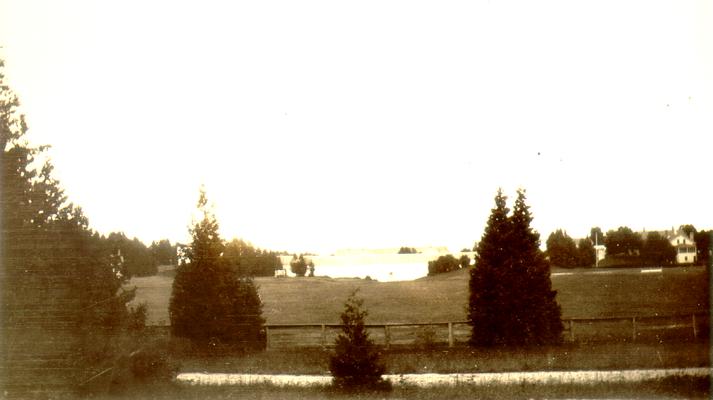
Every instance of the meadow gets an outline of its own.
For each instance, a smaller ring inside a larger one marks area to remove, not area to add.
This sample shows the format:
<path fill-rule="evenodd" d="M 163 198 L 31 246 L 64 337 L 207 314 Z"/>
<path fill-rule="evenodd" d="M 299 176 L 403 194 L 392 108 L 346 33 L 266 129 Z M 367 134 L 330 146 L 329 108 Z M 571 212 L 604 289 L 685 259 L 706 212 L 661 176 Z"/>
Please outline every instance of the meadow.
<path fill-rule="evenodd" d="M 672 337 L 656 336 L 640 341 L 587 341 L 567 342 L 563 345 L 521 349 L 475 349 L 461 345 L 449 349 L 444 343 L 418 342 L 414 345 L 382 348 L 382 360 L 389 373 L 446 373 L 469 372 L 610 370 L 646 368 L 710 367 L 710 351 L 707 336 L 695 340 L 686 332 L 674 332 Z M 369 312 L 367 323 L 457 321 L 466 319 L 466 305 L 468 297 L 468 271 L 463 270 L 410 281 L 384 282 L 363 279 L 303 278 L 256 278 L 267 324 L 303 324 L 338 323 L 344 300 L 352 290 L 358 289 Z M 647 316 L 708 312 L 709 296 L 708 271 L 699 267 L 676 267 L 653 273 L 642 273 L 640 269 L 552 270 L 552 281 L 564 318 Z M 413 398 L 420 399 L 453 398 L 609 397 L 660 398 L 708 398 L 710 379 L 682 377 L 635 383 L 607 384 L 530 384 L 477 386 L 465 385 L 437 388 L 418 388 L 400 387 L 388 394 L 358 393 L 348 398 Z M 170 346 L 178 346 L 171 352 L 181 371 L 299 374 L 328 375 L 330 348 L 302 348 L 295 346 L 242 355 L 216 354 L 208 357 L 182 353 L 180 340 L 172 340 Z M 127 397 L 166 398 L 227 398 L 238 397 L 271 398 L 338 399 L 346 397 L 324 388 L 302 388 L 261 385 L 211 387 L 174 384 L 168 386 L 142 387 L 126 393 Z M 169 272 L 157 276 L 133 279 L 130 283 L 138 288 L 135 302 L 147 302 L 150 324 L 167 326 L 172 277 Z M 292 337 L 292 345 L 302 340 L 297 330 Z"/>
<path fill-rule="evenodd" d="M 324 277 L 304 278 L 255 278 L 264 305 L 263 314 L 268 324 L 305 324 L 338 323 L 344 301 L 352 290 L 357 288 L 369 313 L 366 323 L 437 322 L 465 320 L 468 295 L 468 274 L 465 270 L 410 281 L 382 282 L 360 279 L 336 279 Z M 684 314 L 708 311 L 709 297 L 708 275 L 704 267 L 664 268 L 661 273 L 641 273 L 639 269 L 553 270 L 552 284 L 557 293 L 557 300 L 561 307 L 563 318 L 582 318 Z M 128 284 L 138 288 L 134 303 L 145 302 L 148 307 L 148 325 L 169 325 L 168 308 L 173 278 L 169 272 L 156 276 L 135 278 Z"/>

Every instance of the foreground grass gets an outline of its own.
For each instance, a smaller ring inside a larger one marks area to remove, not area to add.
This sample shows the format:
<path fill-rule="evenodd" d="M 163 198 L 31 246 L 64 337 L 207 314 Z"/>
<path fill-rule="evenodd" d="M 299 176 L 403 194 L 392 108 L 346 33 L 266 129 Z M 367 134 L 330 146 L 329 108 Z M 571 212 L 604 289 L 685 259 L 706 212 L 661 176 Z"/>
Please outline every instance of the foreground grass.
<path fill-rule="evenodd" d="M 500 398 L 509 399 L 532 398 L 644 398 L 648 399 L 665 398 L 707 399 L 710 394 L 710 378 L 676 377 L 659 380 L 636 383 L 598 384 L 537 385 L 533 384 L 513 385 L 492 385 L 484 386 L 466 385 L 432 388 L 400 387 L 389 393 L 337 393 L 328 388 L 284 388 L 267 385 L 213 387 L 209 386 L 191 386 L 175 384 L 137 386 L 116 393 L 97 396 L 97 399 L 210 399 L 235 399 L 239 398 L 262 399 L 385 399 L 483 399 Z"/>
<path fill-rule="evenodd" d="M 383 351 L 382 357 L 389 373 L 455 373 L 527 371 L 600 370 L 710 367 L 710 350 L 708 342 L 688 342 L 684 343 L 606 343 L 576 344 L 520 350 L 504 349 L 473 349 L 464 347 L 423 350 L 408 349 Z M 330 352 L 318 349 L 292 349 L 288 350 L 262 352 L 239 357 L 188 357 L 181 360 L 181 372 L 232 372 L 262 374 L 328 374 L 328 363 Z"/>
<path fill-rule="evenodd" d="M 338 323 L 344 300 L 354 288 L 359 288 L 369 312 L 368 323 L 454 321 L 466 319 L 466 305 L 468 297 L 468 271 L 462 270 L 451 273 L 404 282 L 378 282 L 355 279 L 307 278 L 256 278 L 264 305 L 263 314 L 268 324 L 309 323 Z M 707 272 L 701 267 L 665 268 L 661 274 L 642 274 L 637 270 L 610 270 L 612 274 L 593 274 L 580 271 L 562 270 L 558 272 L 575 272 L 571 275 L 557 275 L 552 277 L 553 288 L 558 291 L 557 300 L 561 306 L 563 317 L 578 317 L 641 316 L 708 311 L 709 289 Z M 131 285 L 138 287 L 135 302 L 147 302 L 149 324 L 168 325 L 168 306 L 173 278 L 167 275 L 132 279 Z"/>

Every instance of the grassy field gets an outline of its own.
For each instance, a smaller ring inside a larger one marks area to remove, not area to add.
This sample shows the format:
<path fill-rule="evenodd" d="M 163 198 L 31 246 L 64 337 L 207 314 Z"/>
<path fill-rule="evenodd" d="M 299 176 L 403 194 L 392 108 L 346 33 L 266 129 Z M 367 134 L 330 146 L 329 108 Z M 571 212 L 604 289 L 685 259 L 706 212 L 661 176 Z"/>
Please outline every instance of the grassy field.
<path fill-rule="evenodd" d="M 353 289 L 358 288 L 369 312 L 367 323 L 452 321 L 466 319 L 466 308 L 468 296 L 468 271 L 462 270 L 451 273 L 404 282 L 380 282 L 357 279 L 305 278 L 256 278 L 264 305 L 263 314 L 269 324 L 306 323 L 338 323 L 344 301 Z M 708 311 L 709 286 L 707 273 L 703 267 L 664 268 L 662 273 L 640 273 L 638 269 L 626 270 L 588 270 L 553 270 L 552 282 L 564 317 L 582 317 L 641 316 Z M 147 302 L 149 324 L 166 325 L 169 320 L 167 312 L 173 277 L 164 275 L 133 279 L 129 285 L 138 287 L 135 302 Z"/>

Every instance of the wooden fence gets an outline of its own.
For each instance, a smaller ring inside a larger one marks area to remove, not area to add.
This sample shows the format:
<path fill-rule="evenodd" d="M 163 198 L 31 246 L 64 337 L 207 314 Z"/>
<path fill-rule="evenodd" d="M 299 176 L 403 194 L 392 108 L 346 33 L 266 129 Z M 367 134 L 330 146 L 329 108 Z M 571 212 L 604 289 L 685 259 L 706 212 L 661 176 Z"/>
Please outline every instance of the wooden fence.
<path fill-rule="evenodd" d="M 708 313 L 687 314 L 656 316 L 638 316 L 587 318 L 563 318 L 564 338 L 568 342 L 583 341 L 610 341 L 615 340 L 632 341 L 653 339 L 658 340 L 663 337 L 672 337 L 678 340 L 685 338 L 695 340 L 708 335 L 710 326 Z M 452 347 L 468 341 L 472 329 L 467 321 L 448 321 L 442 322 L 366 324 L 366 328 L 375 342 L 386 347 L 405 345 L 426 347 L 436 345 L 445 345 Z M 300 347 L 331 347 L 341 328 L 341 324 L 269 324 L 265 326 L 268 349 Z"/>

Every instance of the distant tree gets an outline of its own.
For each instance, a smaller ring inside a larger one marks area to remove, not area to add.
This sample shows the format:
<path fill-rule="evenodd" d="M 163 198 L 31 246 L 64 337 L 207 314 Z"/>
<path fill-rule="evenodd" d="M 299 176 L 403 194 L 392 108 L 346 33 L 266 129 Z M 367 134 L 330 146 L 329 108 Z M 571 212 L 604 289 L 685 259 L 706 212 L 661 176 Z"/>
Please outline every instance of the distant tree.
<path fill-rule="evenodd" d="M 463 254 L 459 259 L 459 264 L 460 268 L 466 268 L 470 267 L 470 259 L 467 255 Z"/>
<path fill-rule="evenodd" d="M 462 267 L 461 266 L 460 261 L 450 254 L 441 256 L 437 259 L 433 261 L 428 261 L 428 275 L 431 276 L 436 274 L 449 272 L 454 271 Z"/>
<path fill-rule="evenodd" d="M 274 271 L 278 269 L 282 269 L 282 264 L 277 252 L 258 249 L 246 241 L 239 239 L 234 239 L 227 243 L 223 255 L 231 267 L 237 271 L 239 275 L 256 277 L 261 276 L 274 276 Z"/>
<path fill-rule="evenodd" d="M 315 267 L 315 266 L 312 260 L 310 260 L 307 266 L 308 268 L 308 276 L 310 277 L 314 277 Z"/>
<path fill-rule="evenodd" d="M 158 242 L 154 242 L 150 245 L 149 249 L 156 265 L 177 265 L 177 256 L 176 246 L 171 245 L 170 241 L 166 239 L 163 239 Z"/>
<path fill-rule="evenodd" d="M 603 245 L 604 243 L 605 236 L 600 227 L 593 227 L 590 231 L 589 239 L 590 239 L 593 245 Z"/>
<path fill-rule="evenodd" d="M 333 385 L 338 389 L 346 391 L 359 390 L 390 390 L 390 384 L 381 377 L 385 372 L 385 366 L 380 361 L 380 355 L 374 343 L 370 338 L 365 326 L 365 319 L 368 314 L 363 308 L 363 299 L 357 297 L 357 290 L 354 290 L 346 301 L 344 310 L 340 316 L 342 323 L 342 331 L 338 336 L 335 343 L 335 352 L 330 358 L 329 368 L 333 378 Z"/>
<path fill-rule="evenodd" d="M 201 189 L 198 206 L 204 217 L 190 229 L 192 243 L 185 251 L 188 262 L 178 267 L 174 280 L 169 308 L 172 335 L 179 337 L 185 337 L 204 348 L 209 348 L 224 345 L 241 350 L 264 348 L 265 342 L 262 313 L 262 304 L 253 281 L 249 278 L 240 278 L 221 255 L 225 247 L 218 232 L 219 226 L 215 216 L 208 210 L 205 192 Z"/>
<path fill-rule="evenodd" d="M 693 225 L 689 224 L 685 224 L 687 225 L 681 225 L 679 228 L 679 230 L 683 231 L 686 236 L 690 237 L 692 233 L 694 236 L 697 231 L 696 229 Z"/>
<path fill-rule="evenodd" d="M 711 253 L 713 249 L 711 245 L 713 242 L 713 230 L 702 230 L 695 233 L 694 238 L 696 244 L 697 252 L 697 262 L 710 267 Z"/>
<path fill-rule="evenodd" d="M 411 247 L 401 247 L 398 252 L 398 254 L 416 254 L 417 252 L 417 250 L 415 248 Z"/>
<path fill-rule="evenodd" d="M 643 243 L 641 236 L 635 233 L 629 227 L 619 227 L 616 231 L 612 230 L 608 231 L 604 241 L 608 255 L 619 256 L 639 256 Z"/>
<path fill-rule="evenodd" d="M 302 254 L 300 254 L 299 257 L 297 255 L 293 255 L 290 265 L 292 273 L 293 273 L 299 277 L 304 277 L 307 271 L 307 264 Z"/>
<path fill-rule="evenodd" d="M 131 239 L 127 238 L 123 232 L 112 232 L 106 237 L 107 244 L 112 254 L 120 255 L 123 260 L 123 272 L 127 277 L 138 276 L 148 276 L 157 274 L 157 264 L 151 250 L 137 238 Z"/>
<path fill-rule="evenodd" d="M 576 244 L 572 238 L 567 235 L 567 233 L 560 229 L 550 234 L 546 242 L 548 256 L 551 264 L 558 267 L 575 267 L 578 263 L 578 256 Z"/>
<path fill-rule="evenodd" d="M 472 250 L 468 248 L 462 248 L 461 251 L 463 253 L 467 252 L 471 252 Z"/>
<path fill-rule="evenodd" d="M 472 326 L 471 345 L 478 346 L 506 345 L 511 346 L 557 343 L 561 341 L 562 328 L 560 307 L 555 300 L 556 292 L 552 290 L 547 260 L 539 248 L 539 234 L 530 228 L 532 217 L 526 204 L 524 190 L 519 190 L 512 217 L 508 216 L 509 211 L 506 205 L 506 198 L 499 189 L 488 222 L 477 250 L 475 267 L 471 269 L 470 280 L 469 319 Z"/>
<path fill-rule="evenodd" d="M 577 246 L 577 265 L 581 267 L 590 267 L 595 265 L 596 261 L 596 254 L 593 243 L 589 238 L 585 238 L 580 240 Z"/>
<path fill-rule="evenodd" d="M 641 254 L 641 260 L 646 265 L 660 266 L 671 265 L 675 263 L 676 255 L 676 249 L 671 244 L 668 239 L 657 232 L 649 232 L 647 235 L 642 247 Z"/>

